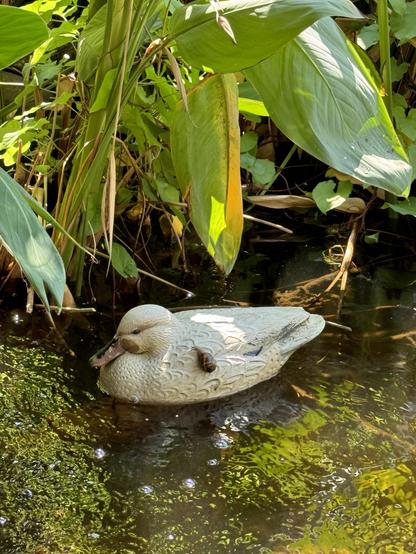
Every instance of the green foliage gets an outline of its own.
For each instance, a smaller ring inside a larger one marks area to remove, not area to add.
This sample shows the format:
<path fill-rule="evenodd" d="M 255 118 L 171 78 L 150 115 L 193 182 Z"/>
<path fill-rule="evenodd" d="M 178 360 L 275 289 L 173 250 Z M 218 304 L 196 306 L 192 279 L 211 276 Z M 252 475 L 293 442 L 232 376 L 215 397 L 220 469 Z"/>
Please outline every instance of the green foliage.
<path fill-rule="evenodd" d="M 377 86 L 369 71 L 343 34 L 331 19 L 327 18 L 319 21 L 262 63 L 244 72 L 262 97 L 269 112 L 278 127 L 296 144 L 338 170 L 367 184 L 371 184 L 398 195 L 402 195 L 411 182 L 412 171 L 405 152 L 397 137 Z"/>
<path fill-rule="evenodd" d="M 402 83 L 412 66 L 410 59 L 391 59 L 387 11 L 380 11 L 387 2 L 380 2 L 377 22 L 359 31 L 359 43 L 367 48 L 379 41 L 381 47 L 384 87 L 370 58 L 351 43 L 329 16 L 356 18 L 360 26 L 363 17 L 351 1 L 295 0 L 259 0 L 193 3 L 111 0 L 92 4 L 83 10 L 69 1 L 35 2 L 22 9 L 9 8 L 8 33 L 16 15 L 27 22 L 18 29 L 26 30 L 22 41 L 14 40 L 9 64 L 36 48 L 23 67 L 15 66 L 21 74 L 22 91 L 0 109 L 0 156 L 5 166 L 24 168 L 28 187 L 43 188 L 45 203 L 53 189 L 54 241 L 62 255 L 69 277 L 76 281 L 76 292 L 81 293 L 85 252 L 75 248 L 75 242 L 86 248 L 104 236 L 112 264 L 123 275 L 136 273 L 121 260 L 118 245 L 112 254 L 115 218 L 142 213 L 145 202 L 186 224 L 189 218 L 215 261 L 229 273 L 237 256 L 242 230 L 242 211 L 238 175 L 241 167 L 250 183 L 266 188 L 271 186 L 297 148 L 293 146 L 277 173 L 273 160 L 257 158 L 256 132 L 246 132 L 243 122 L 260 122 L 262 117 L 270 117 L 281 132 L 297 146 L 359 183 L 378 187 L 396 196 L 407 196 L 413 178 L 416 155 L 413 111 L 404 100 L 395 103 L 394 114 L 400 140 L 390 117 L 393 98 L 389 92 L 393 82 Z M 233 78 L 225 74 L 222 106 L 235 115 L 237 106 L 243 116 L 241 157 L 236 158 L 238 140 L 227 119 L 218 110 L 218 101 L 195 102 L 211 71 L 239 73 L 238 99 Z M 414 3 L 391 0 L 391 26 L 396 40 L 411 40 Z M 344 184 L 332 183 L 315 188 L 318 205 L 325 213 L 348 196 Z M 43 20 L 51 26 L 49 37 Z M 0 36 L 0 61 L 3 42 Z"/>
<path fill-rule="evenodd" d="M 277 49 L 294 39 L 297 35 L 319 19 L 328 16 L 360 18 L 361 14 L 349 0 L 293 0 L 289 2 L 262 0 L 248 0 L 241 4 L 240 0 L 229 0 L 218 5 L 222 17 L 226 18 L 233 31 L 236 44 L 231 40 L 221 25 L 217 24 L 216 7 L 210 4 L 193 3 L 175 11 L 173 16 L 171 29 L 180 53 L 189 64 L 198 67 L 208 67 L 218 72 L 234 72 L 254 65 L 275 53 Z"/>
<path fill-rule="evenodd" d="M 113 243 L 111 262 L 113 267 L 122 277 L 129 278 L 137 278 L 138 274 L 138 270 L 135 263 L 133 259 L 125 248 L 121 245 L 117 243 Z"/>
<path fill-rule="evenodd" d="M 190 197 L 191 220 L 208 251 L 227 274 L 231 271 L 239 251 L 243 220 L 239 162 L 240 150 L 237 103 L 237 84 L 233 74 L 212 76 L 199 83 L 189 94 L 187 106 L 180 102 L 175 112 L 171 135 L 172 156 L 182 194 Z"/>
<path fill-rule="evenodd" d="M 4 5 L 0 5 L 0 70 L 8 66 L 30 53 L 43 42 L 47 39 L 48 33 L 47 27 L 39 16 L 26 10 Z"/>
<path fill-rule="evenodd" d="M 312 197 L 321 211 L 325 214 L 330 210 L 338 207 L 342 205 L 352 192 L 352 185 L 349 181 L 339 183 L 338 185 L 332 180 L 322 182 L 318 183 L 312 192 Z"/>
<path fill-rule="evenodd" d="M 62 307 L 65 282 L 65 272 L 61 258 L 57 250 L 46 231 L 29 206 L 26 193 L 22 187 L 0 168 L 0 205 L 8 209 L 3 209 L 3 213 L 0 219 L 0 239 L 19 264 L 25 276 L 46 307 L 49 307 L 46 289 L 50 291 L 56 301 L 57 306 Z M 35 201 L 30 197 L 30 203 Z"/>

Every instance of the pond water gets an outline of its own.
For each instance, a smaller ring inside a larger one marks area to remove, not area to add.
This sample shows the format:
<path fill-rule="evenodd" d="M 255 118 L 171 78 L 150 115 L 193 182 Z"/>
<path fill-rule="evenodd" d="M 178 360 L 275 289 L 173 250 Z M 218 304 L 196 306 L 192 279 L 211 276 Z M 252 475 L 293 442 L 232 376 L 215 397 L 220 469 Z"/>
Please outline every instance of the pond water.
<path fill-rule="evenodd" d="M 114 405 L 97 391 L 95 373 L 86 363 L 93 350 L 113 334 L 113 320 L 95 315 L 65 319 L 60 340 L 39 318 L 24 320 L 19 312 L 3 312 L 0 327 L 0 441 L 2 452 L 0 467 L 0 525 L 2 554 L 13 553 L 206 553 L 284 553 L 416 552 L 416 387 L 414 285 L 398 290 L 390 289 L 384 273 L 351 277 L 338 321 L 353 328 L 353 334 L 331 329 L 292 357 L 278 377 L 251 390 L 216 403 L 168 410 Z M 226 283 L 219 276 L 198 289 L 196 296 L 181 305 L 223 303 L 226 299 L 269 304 L 276 289 L 329 272 L 317 250 L 297 248 L 284 261 L 262 256 L 241 260 L 233 278 Z M 338 297 L 334 293 L 325 304 L 314 307 L 335 318 Z M 155 285 L 141 301 L 157 301 L 162 287 Z M 167 307 L 179 304 L 167 298 Z"/>

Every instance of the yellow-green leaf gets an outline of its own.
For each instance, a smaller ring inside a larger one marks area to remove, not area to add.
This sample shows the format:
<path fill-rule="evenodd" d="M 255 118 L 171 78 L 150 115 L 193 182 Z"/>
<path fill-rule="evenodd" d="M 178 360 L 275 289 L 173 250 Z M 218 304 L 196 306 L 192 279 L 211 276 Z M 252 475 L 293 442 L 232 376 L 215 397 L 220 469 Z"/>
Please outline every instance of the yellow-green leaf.
<path fill-rule="evenodd" d="M 240 134 L 238 122 L 238 95 L 236 78 L 231 74 L 210 76 L 199 83 L 189 93 L 187 111 L 182 101 L 178 105 L 174 114 L 171 135 L 172 154 L 179 185 L 184 196 L 189 195 L 192 222 L 201 239 L 216 262 L 228 274 L 232 269 L 239 251 L 243 224 L 243 218 L 240 176 Z"/>

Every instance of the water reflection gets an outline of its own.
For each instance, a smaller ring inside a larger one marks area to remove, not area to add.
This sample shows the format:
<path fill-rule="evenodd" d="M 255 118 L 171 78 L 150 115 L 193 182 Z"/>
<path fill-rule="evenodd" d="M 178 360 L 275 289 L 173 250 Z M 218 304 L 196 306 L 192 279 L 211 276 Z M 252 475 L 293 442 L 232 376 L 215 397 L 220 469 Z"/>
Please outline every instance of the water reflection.
<path fill-rule="evenodd" d="M 414 532 L 416 514 L 415 431 L 416 421 L 415 356 L 411 336 L 416 323 L 414 312 L 406 307 L 372 310 L 369 304 L 354 305 L 353 296 L 345 303 L 344 322 L 355 329 L 353 336 L 330 331 L 291 358 L 280 377 L 225 400 L 203 405 L 166 409 L 115 404 L 98 396 L 93 377 L 85 377 L 85 362 L 53 353 L 44 342 L 15 336 L 0 345 L 0 441 L 2 446 L 0 500 L 1 552 L 65 552 L 179 553 L 374 552 L 416 552 Z"/>

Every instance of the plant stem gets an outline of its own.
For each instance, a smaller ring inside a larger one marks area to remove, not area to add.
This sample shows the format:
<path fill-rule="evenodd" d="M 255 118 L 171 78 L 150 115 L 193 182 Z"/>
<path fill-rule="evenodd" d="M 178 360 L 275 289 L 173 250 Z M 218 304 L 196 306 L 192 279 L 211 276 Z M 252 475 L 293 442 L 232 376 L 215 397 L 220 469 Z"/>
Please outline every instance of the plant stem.
<path fill-rule="evenodd" d="M 391 71 L 390 48 L 390 27 L 387 0 L 377 0 L 377 14 L 379 29 L 380 59 L 381 73 L 385 91 L 385 104 L 391 118 L 393 112 L 392 95 L 392 78 Z"/>

